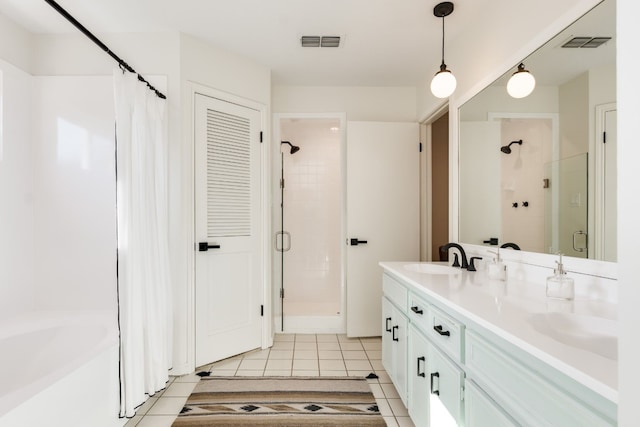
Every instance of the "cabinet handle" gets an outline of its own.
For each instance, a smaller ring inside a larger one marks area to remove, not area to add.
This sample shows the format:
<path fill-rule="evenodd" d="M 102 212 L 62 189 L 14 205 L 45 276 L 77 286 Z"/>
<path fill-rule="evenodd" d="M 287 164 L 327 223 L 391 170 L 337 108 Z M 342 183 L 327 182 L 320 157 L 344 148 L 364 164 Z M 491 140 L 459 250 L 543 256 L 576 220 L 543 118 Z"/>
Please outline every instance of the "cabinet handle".
<path fill-rule="evenodd" d="M 421 373 L 420 366 L 420 362 L 423 362 L 423 364 L 426 360 L 424 356 L 417 358 L 417 376 L 420 377 L 425 377 L 425 376 L 424 368 Z"/>
<path fill-rule="evenodd" d="M 440 395 L 439 386 L 439 373 L 437 372 L 433 373 L 432 372 L 430 376 L 431 382 L 430 388 L 431 394 Z M 438 389 L 434 389 L 434 378 L 437 378 L 438 384 Z"/>
<path fill-rule="evenodd" d="M 443 326 L 441 325 L 437 325 L 432 328 L 440 335 L 443 336 L 450 336 L 450 332 L 448 331 L 443 330 Z"/>
<path fill-rule="evenodd" d="M 391 327 L 390 329 L 389 323 L 392 319 L 393 318 L 389 317 L 385 319 L 385 328 L 386 332 L 391 332 Z"/>
<path fill-rule="evenodd" d="M 399 341 L 399 339 L 400 338 L 396 337 L 396 330 L 400 327 L 398 326 L 397 325 L 392 327 L 392 340 L 395 341 Z"/>
<path fill-rule="evenodd" d="M 418 308 L 418 306 L 414 306 L 410 308 L 412 309 L 411 310 L 416 314 L 422 315 L 423 314 L 423 310 Z"/>

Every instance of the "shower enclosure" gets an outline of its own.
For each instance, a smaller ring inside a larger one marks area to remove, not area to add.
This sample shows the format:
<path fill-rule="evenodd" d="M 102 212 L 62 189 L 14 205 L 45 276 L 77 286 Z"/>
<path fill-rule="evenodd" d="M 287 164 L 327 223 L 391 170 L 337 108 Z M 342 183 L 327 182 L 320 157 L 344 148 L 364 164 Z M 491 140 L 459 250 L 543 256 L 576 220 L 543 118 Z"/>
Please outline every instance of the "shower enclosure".
<path fill-rule="evenodd" d="M 311 333 L 344 332 L 343 284 L 343 236 L 342 145 L 342 123 L 340 118 L 298 117 L 282 117 L 276 120 L 277 155 L 273 156 L 274 183 L 273 192 L 273 251 L 274 327 L 277 332 L 306 332 Z"/>
<path fill-rule="evenodd" d="M 560 253 L 574 257 L 589 258 L 588 245 L 588 154 L 585 153 L 551 162 L 545 163 L 545 182 L 547 186 L 545 194 L 545 245 L 550 253 Z"/>

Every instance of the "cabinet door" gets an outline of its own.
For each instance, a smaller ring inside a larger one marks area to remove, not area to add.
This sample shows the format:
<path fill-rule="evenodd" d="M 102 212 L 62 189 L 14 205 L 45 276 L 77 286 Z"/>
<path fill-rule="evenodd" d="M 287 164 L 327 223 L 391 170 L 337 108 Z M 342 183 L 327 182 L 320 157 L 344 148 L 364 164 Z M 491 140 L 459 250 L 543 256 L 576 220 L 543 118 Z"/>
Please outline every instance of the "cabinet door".
<path fill-rule="evenodd" d="M 382 335 L 382 362 L 384 367 L 388 374 L 392 377 L 392 365 L 391 363 L 392 347 L 393 342 L 391 333 L 392 322 L 393 318 L 392 313 L 392 306 L 389 300 L 385 296 L 382 299 L 382 327 L 381 331 Z"/>
<path fill-rule="evenodd" d="M 392 304 L 385 295 L 382 299 L 382 362 L 385 369 L 389 375 L 403 402 L 406 406 L 407 386 L 407 334 L 408 320 L 404 313 Z"/>
<path fill-rule="evenodd" d="M 429 348 L 428 378 L 430 385 L 431 399 L 437 397 L 444 407 L 457 423 L 459 425 L 463 425 L 462 389 L 464 382 L 464 374 L 448 357 L 431 345 Z M 439 422 L 434 419 L 433 425 L 444 425 L 444 422 Z M 435 414 L 432 404 L 432 419 Z"/>
<path fill-rule="evenodd" d="M 408 367 L 408 389 L 407 398 L 409 415 L 416 426 L 429 426 L 429 412 L 430 384 L 427 365 L 429 361 L 428 356 L 429 343 L 412 324 L 409 328 L 409 335 L 408 342 L 409 346 Z"/>
<path fill-rule="evenodd" d="M 391 363 L 393 367 L 393 374 L 392 378 L 395 386 L 405 406 L 407 405 L 407 357 L 408 345 L 407 341 L 408 335 L 408 321 L 406 316 L 395 307 L 393 307 L 392 336 L 392 359 Z"/>
<path fill-rule="evenodd" d="M 514 421 L 500 408 L 472 381 L 467 380 L 465 384 L 465 413 L 466 427 L 518 427 L 519 425 Z"/>

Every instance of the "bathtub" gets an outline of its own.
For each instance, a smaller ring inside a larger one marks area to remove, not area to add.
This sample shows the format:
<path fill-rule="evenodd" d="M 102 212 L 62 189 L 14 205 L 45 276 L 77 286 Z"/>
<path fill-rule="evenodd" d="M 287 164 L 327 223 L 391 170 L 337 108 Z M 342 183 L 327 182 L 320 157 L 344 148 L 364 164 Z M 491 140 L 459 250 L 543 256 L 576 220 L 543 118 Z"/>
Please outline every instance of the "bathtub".
<path fill-rule="evenodd" d="M 66 426 L 118 427 L 124 425 L 126 421 L 118 418 L 119 392 L 119 361 L 118 336 L 116 316 L 112 313 L 62 312 L 34 312 L 0 323 L 0 427 L 39 426 Z"/>

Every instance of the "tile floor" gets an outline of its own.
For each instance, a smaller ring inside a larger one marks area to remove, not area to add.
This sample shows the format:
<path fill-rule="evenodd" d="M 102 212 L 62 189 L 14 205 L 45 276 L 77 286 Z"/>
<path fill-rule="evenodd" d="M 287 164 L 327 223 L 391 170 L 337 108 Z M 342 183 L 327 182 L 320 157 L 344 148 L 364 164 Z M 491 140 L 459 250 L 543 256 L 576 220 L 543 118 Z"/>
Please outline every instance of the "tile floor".
<path fill-rule="evenodd" d="M 371 338 L 349 339 L 345 335 L 327 334 L 276 334 L 273 346 L 269 349 L 253 351 L 199 368 L 195 371 L 209 370 L 213 376 L 365 376 L 374 371 L 380 378 L 368 380 L 380 410 L 388 426 L 413 427 L 407 411 L 383 367 L 381 360 L 381 338 Z M 170 427 L 172 423 L 200 378 L 194 374 L 171 378 L 167 388 L 150 399 L 138 410 L 137 415 L 128 422 L 125 427 Z"/>

